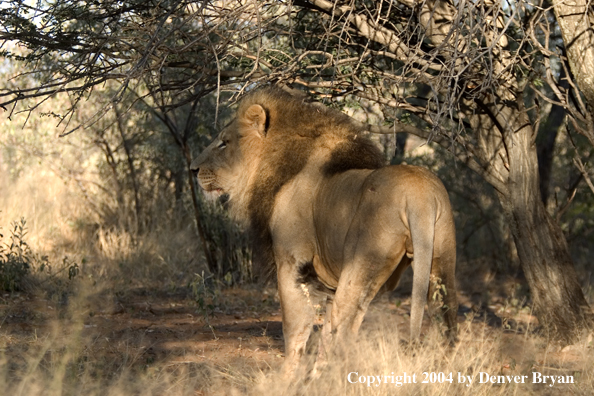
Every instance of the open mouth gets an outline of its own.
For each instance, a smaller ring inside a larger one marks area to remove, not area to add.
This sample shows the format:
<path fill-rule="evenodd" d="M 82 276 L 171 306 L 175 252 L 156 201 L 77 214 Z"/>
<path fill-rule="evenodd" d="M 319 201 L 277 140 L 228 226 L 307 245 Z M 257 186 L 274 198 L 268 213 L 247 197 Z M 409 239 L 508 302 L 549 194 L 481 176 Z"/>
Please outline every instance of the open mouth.
<path fill-rule="evenodd" d="M 212 184 L 209 184 L 203 189 L 208 192 L 220 194 L 224 194 L 224 190 L 220 187 L 216 186 Z"/>
<path fill-rule="evenodd" d="M 224 190 L 221 188 L 209 186 L 206 187 L 208 188 L 203 188 L 203 192 L 205 197 L 209 200 L 216 200 L 220 197 L 225 194 Z"/>

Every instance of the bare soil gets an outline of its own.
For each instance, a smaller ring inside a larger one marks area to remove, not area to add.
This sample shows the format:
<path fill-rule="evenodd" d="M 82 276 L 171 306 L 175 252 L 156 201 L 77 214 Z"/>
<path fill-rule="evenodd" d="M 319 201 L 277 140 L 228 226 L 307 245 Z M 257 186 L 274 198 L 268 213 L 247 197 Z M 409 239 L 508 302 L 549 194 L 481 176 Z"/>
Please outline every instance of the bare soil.
<path fill-rule="evenodd" d="M 280 306 L 274 288 L 260 289 L 252 287 L 245 289 L 226 289 L 218 296 L 216 306 L 202 310 L 187 291 L 166 292 L 138 289 L 114 295 L 108 291 L 90 295 L 82 301 L 75 301 L 74 297 L 48 298 L 21 293 L 5 294 L 0 299 L 0 354 L 8 368 L 8 377 L 18 378 L 24 375 L 35 356 L 43 356 L 42 360 L 48 366 L 60 356 L 60 350 L 73 343 L 78 344 L 81 365 L 94 372 L 96 376 L 108 378 L 116 372 L 145 372 L 150 370 L 185 366 L 198 371 L 215 368 L 221 372 L 245 371 L 247 366 L 254 372 L 267 372 L 278 369 L 283 361 L 283 344 Z M 471 297 L 460 295 L 459 323 L 469 323 L 475 329 L 503 339 L 501 354 L 501 373 L 512 373 L 533 368 L 542 372 L 571 373 L 583 369 L 585 354 L 592 355 L 592 347 L 585 353 L 583 348 L 548 346 L 542 338 L 533 335 L 538 321 L 525 309 L 511 309 L 502 301 L 495 301 L 487 306 L 476 307 Z M 370 329 L 379 318 L 393 320 L 395 333 L 402 341 L 407 339 L 410 306 L 408 298 L 403 295 L 395 294 L 376 298 L 368 312 L 362 330 Z M 424 332 L 429 328 L 429 321 L 426 317 Z"/>

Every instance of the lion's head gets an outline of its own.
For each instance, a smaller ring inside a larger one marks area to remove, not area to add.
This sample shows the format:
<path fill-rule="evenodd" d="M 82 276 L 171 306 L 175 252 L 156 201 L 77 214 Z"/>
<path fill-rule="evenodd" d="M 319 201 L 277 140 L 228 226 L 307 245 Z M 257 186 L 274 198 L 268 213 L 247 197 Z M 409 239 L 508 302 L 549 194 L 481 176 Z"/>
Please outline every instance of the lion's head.
<path fill-rule="evenodd" d="M 192 163 L 192 169 L 197 172 L 198 181 L 202 189 L 210 196 L 218 196 L 226 192 L 232 196 L 243 194 L 248 181 L 244 177 L 250 172 L 245 169 L 254 164 L 250 159 L 254 157 L 254 153 L 259 150 L 259 142 L 264 132 L 259 126 L 259 118 L 266 118 L 261 107 L 253 106 L 244 112 L 243 116 L 236 118 L 222 130 L 217 137 Z"/>
<path fill-rule="evenodd" d="M 275 86 L 258 90 L 246 96 L 239 105 L 236 116 L 220 133 L 217 137 L 192 163 L 191 168 L 197 173 L 199 184 L 208 195 L 217 196 L 225 193 L 229 195 L 231 209 L 237 219 L 249 222 L 257 229 L 266 224 L 269 218 L 275 195 L 283 185 L 302 170 L 313 152 L 326 149 L 328 158 L 321 171 L 330 174 L 356 168 L 375 169 L 384 165 L 383 155 L 371 141 L 360 136 L 363 130 L 346 115 L 318 104 L 308 103 L 301 97 L 296 97 Z"/>

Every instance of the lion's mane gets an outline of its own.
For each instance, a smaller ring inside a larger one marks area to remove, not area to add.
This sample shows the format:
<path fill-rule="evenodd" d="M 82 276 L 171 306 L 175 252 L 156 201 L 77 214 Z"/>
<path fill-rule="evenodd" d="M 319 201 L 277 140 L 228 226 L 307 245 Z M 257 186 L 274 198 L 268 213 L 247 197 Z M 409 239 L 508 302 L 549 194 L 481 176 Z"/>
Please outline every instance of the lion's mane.
<path fill-rule="evenodd" d="M 270 270 L 274 269 L 274 261 L 269 223 L 273 211 L 275 198 L 281 187 L 302 171 L 315 149 L 320 147 L 321 136 L 330 134 L 336 143 L 330 150 L 329 159 L 320 169 L 324 176 L 330 176 L 352 169 L 376 169 L 384 166 L 384 156 L 372 141 L 361 134 L 365 131 L 346 115 L 336 110 L 317 104 L 307 102 L 301 97 L 297 97 L 276 87 L 271 87 L 258 90 L 246 96 L 240 103 L 237 114 L 240 119 L 251 105 L 257 104 L 263 107 L 266 113 L 266 138 L 262 139 L 261 156 L 256 167 L 251 172 L 256 172 L 245 192 L 245 196 L 236 204 L 248 206 L 239 210 L 247 214 L 253 235 L 255 255 L 260 255 L 261 263 Z M 249 159 L 250 153 L 244 153 Z"/>

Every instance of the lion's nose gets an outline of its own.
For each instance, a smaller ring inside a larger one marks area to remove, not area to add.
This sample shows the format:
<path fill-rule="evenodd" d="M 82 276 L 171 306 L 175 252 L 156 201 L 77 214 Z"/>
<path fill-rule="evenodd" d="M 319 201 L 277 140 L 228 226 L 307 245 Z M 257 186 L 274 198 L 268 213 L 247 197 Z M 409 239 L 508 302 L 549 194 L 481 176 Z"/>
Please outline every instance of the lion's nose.
<path fill-rule="evenodd" d="M 199 166 L 200 164 L 198 160 L 199 159 L 194 159 L 191 164 L 190 167 L 190 169 L 193 175 L 196 176 L 198 175 L 199 170 L 200 166 Z"/>

